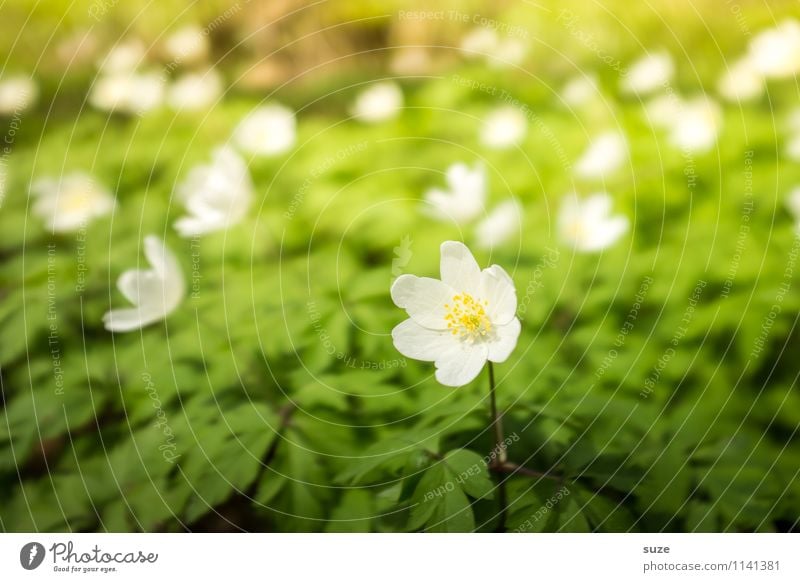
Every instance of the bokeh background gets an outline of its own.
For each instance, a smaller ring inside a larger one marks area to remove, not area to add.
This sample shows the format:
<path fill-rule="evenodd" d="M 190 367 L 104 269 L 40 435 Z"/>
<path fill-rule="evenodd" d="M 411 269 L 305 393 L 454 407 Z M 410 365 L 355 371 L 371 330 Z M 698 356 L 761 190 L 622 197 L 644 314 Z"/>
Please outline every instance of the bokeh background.
<path fill-rule="evenodd" d="M 504 478 L 509 500 L 508 531 L 796 531 L 800 517 L 797 231 L 791 193 L 800 184 L 797 63 L 800 50 L 790 39 L 773 49 L 790 73 L 720 80 L 752 49 L 754 38 L 800 16 L 795 0 L 438 2 L 262 1 L 145 2 L 7 0 L 0 9 L 1 80 L 28 78 L 27 98 L 4 107 L 0 164 L 0 531 L 493 531 L 498 524 L 497 482 Z M 522 331 L 516 350 L 496 371 L 511 460 L 526 470 L 491 476 L 481 460 L 492 450 L 486 373 L 464 388 L 446 388 L 434 381 L 432 364 L 404 358 L 392 345 L 390 330 L 406 316 L 389 298 L 390 284 L 401 273 L 438 276 L 439 244 L 463 239 L 482 265 L 501 264 L 516 282 Z M 205 164 L 252 109 L 277 102 L 295 113 L 297 135 L 291 147 L 271 157 L 242 153 L 254 185 L 255 201 L 239 224 L 200 237 L 180 238 L 172 225 L 185 211 L 176 192 L 196 164 Z M 187 296 L 167 318 L 130 333 L 110 333 L 102 314 L 127 303 L 115 283 L 127 268 L 145 268 L 141 241 L 151 233 L 163 238 L 182 266 Z M 142 109 L 121 107 L 129 87 L 110 105 L 94 95 L 112 50 L 133 44 L 145 47 L 132 66 L 171 87 L 184 75 L 214 69 L 222 85 L 200 107 L 181 106 L 203 92 L 198 86 Z M 486 212 L 511 199 L 519 211 L 500 239 L 488 244 L 474 223 L 438 219 L 427 210 L 426 191 L 447 186 L 445 171 L 454 163 L 483 166 L 486 174 Z M 34 182 L 78 172 L 90 175 L 117 200 L 114 209 L 72 232 L 56 231 L 35 209 Z M 559 208 L 572 192 L 582 196 L 606 191 L 631 228 L 601 252 L 580 253 L 558 229 Z M 358 115 L 354 105 L 360 92 L 385 80 L 400 88 L 403 103 L 374 123 Z M 625 90 L 635 64 L 646 54 L 668 55 L 673 74 L 639 70 L 658 79 L 655 89 Z M 493 112 L 506 105 L 525 113 L 512 118 L 513 145 L 485 138 Z M 586 172 L 580 162 L 595 137 L 610 132 L 625 139 L 621 161 L 602 147 Z M 668 106 L 699 99 L 707 108 L 688 123 Z M 182 52 L 175 33 L 188 30 L 201 40 Z"/>

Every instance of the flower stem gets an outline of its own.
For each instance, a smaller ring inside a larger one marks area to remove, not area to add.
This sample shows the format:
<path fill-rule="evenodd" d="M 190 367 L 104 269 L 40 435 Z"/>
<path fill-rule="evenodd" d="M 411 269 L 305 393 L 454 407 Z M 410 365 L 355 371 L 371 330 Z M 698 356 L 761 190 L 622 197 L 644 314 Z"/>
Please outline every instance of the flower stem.
<path fill-rule="evenodd" d="M 498 414 L 496 399 L 496 388 L 493 364 L 490 360 L 488 367 L 490 394 L 491 420 L 493 425 L 495 438 L 495 453 L 490 469 L 504 465 L 507 459 L 504 440 L 502 420 L 502 416 Z M 498 494 L 500 510 L 497 531 L 501 532 L 505 531 L 505 527 L 507 508 L 507 499 L 505 477 L 500 474 L 498 488 Z"/>

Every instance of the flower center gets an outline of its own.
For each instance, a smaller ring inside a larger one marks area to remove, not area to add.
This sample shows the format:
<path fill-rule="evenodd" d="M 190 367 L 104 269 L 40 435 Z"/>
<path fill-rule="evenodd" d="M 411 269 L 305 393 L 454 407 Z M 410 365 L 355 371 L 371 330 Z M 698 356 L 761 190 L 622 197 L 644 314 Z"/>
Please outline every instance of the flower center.
<path fill-rule="evenodd" d="M 445 318 L 448 328 L 452 334 L 460 339 L 472 341 L 485 337 L 493 331 L 490 319 L 485 309 L 489 301 L 480 302 L 467 293 L 453 295 L 451 303 L 445 304 L 446 313 Z"/>

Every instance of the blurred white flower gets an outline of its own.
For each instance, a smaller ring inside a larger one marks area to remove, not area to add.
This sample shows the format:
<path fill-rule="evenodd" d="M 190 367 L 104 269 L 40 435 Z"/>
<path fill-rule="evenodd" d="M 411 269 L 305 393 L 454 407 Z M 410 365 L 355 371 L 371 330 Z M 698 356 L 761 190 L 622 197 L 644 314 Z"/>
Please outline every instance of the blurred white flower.
<path fill-rule="evenodd" d="M 682 103 L 678 114 L 671 127 L 669 141 L 678 148 L 699 152 L 706 152 L 715 145 L 722 122 L 722 113 L 719 105 L 709 98 L 703 97 L 698 97 Z"/>
<path fill-rule="evenodd" d="M 201 73 L 187 73 L 177 78 L 168 89 L 167 96 L 167 103 L 175 110 L 193 111 L 209 107 L 217 101 L 223 90 L 223 83 L 221 77 L 213 68 Z"/>
<path fill-rule="evenodd" d="M 30 108 L 36 101 L 38 97 L 38 86 L 34 80 L 26 76 L 13 76 L 0 81 L 0 115 L 8 116 L 20 113 Z"/>
<path fill-rule="evenodd" d="M 143 114 L 160 106 L 163 102 L 165 85 L 164 79 L 156 73 L 123 72 L 98 77 L 93 86 L 89 101 L 93 106 L 106 111 L 115 111 L 136 114 Z"/>
<path fill-rule="evenodd" d="M 277 104 L 270 104 L 255 109 L 240 122 L 234 131 L 233 141 L 236 146 L 243 151 L 251 154 L 263 156 L 274 156 L 284 153 L 294 145 L 296 138 L 296 121 L 294 112 L 285 106 Z"/>
<path fill-rule="evenodd" d="M 466 57 L 472 59 L 481 58 L 493 53 L 497 46 L 499 38 L 496 32 L 488 28 L 483 27 L 479 27 L 474 29 L 463 38 L 461 44 L 461 48 L 464 52 Z"/>
<path fill-rule="evenodd" d="M 621 215 L 611 216 L 612 198 L 606 193 L 595 193 L 582 200 L 575 194 L 571 194 L 563 201 L 558 218 L 558 230 L 562 240 L 573 247 L 576 251 L 589 253 L 600 251 L 612 245 L 629 230 L 629 222 L 626 216 Z"/>
<path fill-rule="evenodd" d="M 146 47 L 142 41 L 138 39 L 129 39 L 115 45 L 100 62 L 97 63 L 98 68 L 102 74 L 109 75 L 121 73 L 130 73 L 143 64 L 146 53 Z"/>
<path fill-rule="evenodd" d="M 624 93 L 643 95 L 651 93 L 663 87 L 672 79 L 675 67 L 671 56 L 668 52 L 648 53 L 628 69 L 627 74 L 621 81 L 621 87 Z"/>
<path fill-rule="evenodd" d="M 491 249 L 503 244 L 516 232 L 521 232 L 522 211 L 519 203 L 514 200 L 507 200 L 497 206 L 482 220 L 478 224 L 475 231 L 478 248 Z"/>
<path fill-rule="evenodd" d="M 195 25 L 188 25 L 179 29 L 168 36 L 165 42 L 165 52 L 175 63 L 186 64 L 198 63 L 207 57 L 209 50 L 209 44 L 208 37 L 201 28 Z"/>
<path fill-rule="evenodd" d="M 516 315 L 517 300 L 515 287 L 509 275 L 497 264 L 482 271 L 466 246 L 459 242 L 447 241 L 441 245 L 441 280 L 404 274 L 397 278 L 391 288 L 391 295 L 395 304 L 406 311 L 410 318 L 393 328 L 392 337 L 396 349 L 406 357 L 435 363 L 437 381 L 446 386 L 459 387 L 471 382 L 480 372 L 487 361 L 499 363 L 506 361 L 516 345 L 521 327 Z"/>
<path fill-rule="evenodd" d="M 565 103 L 571 107 L 580 107 L 588 103 L 599 96 L 599 88 L 595 74 L 589 74 L 587 75 L 579 75 L 572 78 L 564 85 L 560 93 L 561 98 Z"/>
<path fill-rule="evenodd" d="M 717 88 L 721 96 L 728 101 L 737 102 L 747 101 L 755 99 L 759 97 L 763 94 L 765 85 L 763 76 L 754 66 L 751 58 L 745 57 L 734 62 L 730 67 L 721 77 L 718 83 Z"/>
<path fill-rule="evenodd" d="M 785 149 L 786 156 L 790 159 L 796 161 L 800 161 L 800 134 L 796 134 L 790 137 Z"/>
<path fill-rule="evenodd" d="M 221 147 L 214 151 L 211 164 L 197 166 L 190 171 L 185 181 L 181 183 L 177 189 L 178 198 L 185 204 L 188 215 L 178 219 L 174 225 L 181 237 L 188 238 L 227 228 L 240 222 L 245 216 L 250 207 L 253 196 L 253 185 L 245 162 L 231 147 Z"/>
<path fill-rule="evenodd" d="M 34 182 L 31 187 L 31 194 L 35 199 L 32 208 L 33 212 L 44 220 L 47 226 L 54 232 L 70 232 L 82 229 L 93 219 L 110 214 L 115 206 L 115 199 L 107 189 L 98 183 L 95 178 L 85 173 L 76 172 L 56 178 L 43 178 Z"/>
<path fill-rule="evenodd" d="M 352 115 L 365 122 L 374 123 L 385 121 L 396 117 L 403 105 L 403 93 L 398 84 L 390 81 L 386 81 L 374 84 L 360 93 L 357 97 L 351 111 Z"/>
<path fill-rule="evenodd" d="M 575 171 L 578 176 L 589 179 L 600 179 L 620 168 L 628 158 L 628 145 L 624 135 L 614 131 L 610 131 L 601 134 L 594 139 L 575 165 Z"/>
<path fill-rule="evenodd" d="M 522 39 L 511 37 L 501 38 L 495 30 L 483 27 L 478 27 L 465 36 L 461 43 L 461 48 L 467 58 L 473 59 L 484 58 L 490 66 L 501 68 L 507 66 L 521 64 L 527 52 L 528 46 Z"/>
<path fill-rule="evenodd" d="M 520 144 L 527 133 L 527 119 L 524 113 L 516 107 L 510 106 L 502 106 L 489 113 L 484 120 L 480 135 L 480 141 L 487 147 L 494 149 L 505 149 Z"/>
<path fill-rule="evenodd" d="M 645 114 L 648 121 L 653 125 L 657 127 L 668 127 L 675 122 L 678 117 L 683 106 L 683 100 L 675 94 L 664 94 L 649 100 L 645 105 Z"/>
<path fill-rule="evenodd" d="M 790 191 L 785 201 L 786 207 L 793 219 L 795 224 L 795 230 L 800 234 L 800 186 L 797 186 Z"/>
<path fill-rule="evenodd" d="M 762 32 L 752 39 L 749 46 L 749 55 L 755 69 L 767 78 L 790 78 L 800 71 L 800 23 L 793 19 L 787 19 L 774 28 Z"/>
<path fill-rule="evenodd" d="M 486 175 L 484 167 L 478 163 L 472 170 L 464 163 L 457 163 L 450 166 L 446 172 L 447 191 L 437 188 L 429 189 L 424 196 L 425 200 L 431 207 L 431 213 L 440 220 L 452 220 L 461 226 L 475 218 L 483 211 L 486 198 Z"/>
<path fill-rule="evenodd" d="M 134 307 L 110 310 L 102 317 L 106 329 L 113 332 L 128 332 L 141 328 L 165 318 L 176 309 L 183 299 L 185 291 L 185 284 L 182 272 L 177 260 L 161 239 L 154 235 L 150 235 L 144 238 L 144 254 L 151 268 L 147 270 L 133 269 L 123 272 L 117 283 L 118 289 Z"/>

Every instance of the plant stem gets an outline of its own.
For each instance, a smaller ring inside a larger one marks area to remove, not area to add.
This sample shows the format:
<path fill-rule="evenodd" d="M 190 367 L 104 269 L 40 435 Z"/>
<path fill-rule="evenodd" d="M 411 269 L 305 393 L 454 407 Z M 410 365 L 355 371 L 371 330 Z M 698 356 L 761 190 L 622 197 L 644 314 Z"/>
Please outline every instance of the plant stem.
<path fill-rule="evenodd" d="M 502 416 L 498 414 L 495 390 L 495 380 L 493 364 L 490 360 L 488 366 L 490 393 L 491 420 L 493 425 L 495 438 L 495 449 L 496 457 L 492 462 L 492 466 L 501 466 L 505 464 L 507 456 L 506 457 L 502 420 Z M 497 528 L 497 532 L 504 532 L 506 519 L 507 507 L 507 497 L 505 479 L 504 475 L 499 475 L 498 494 L 500 510 L 499 515 L 499 522 Z"/>

